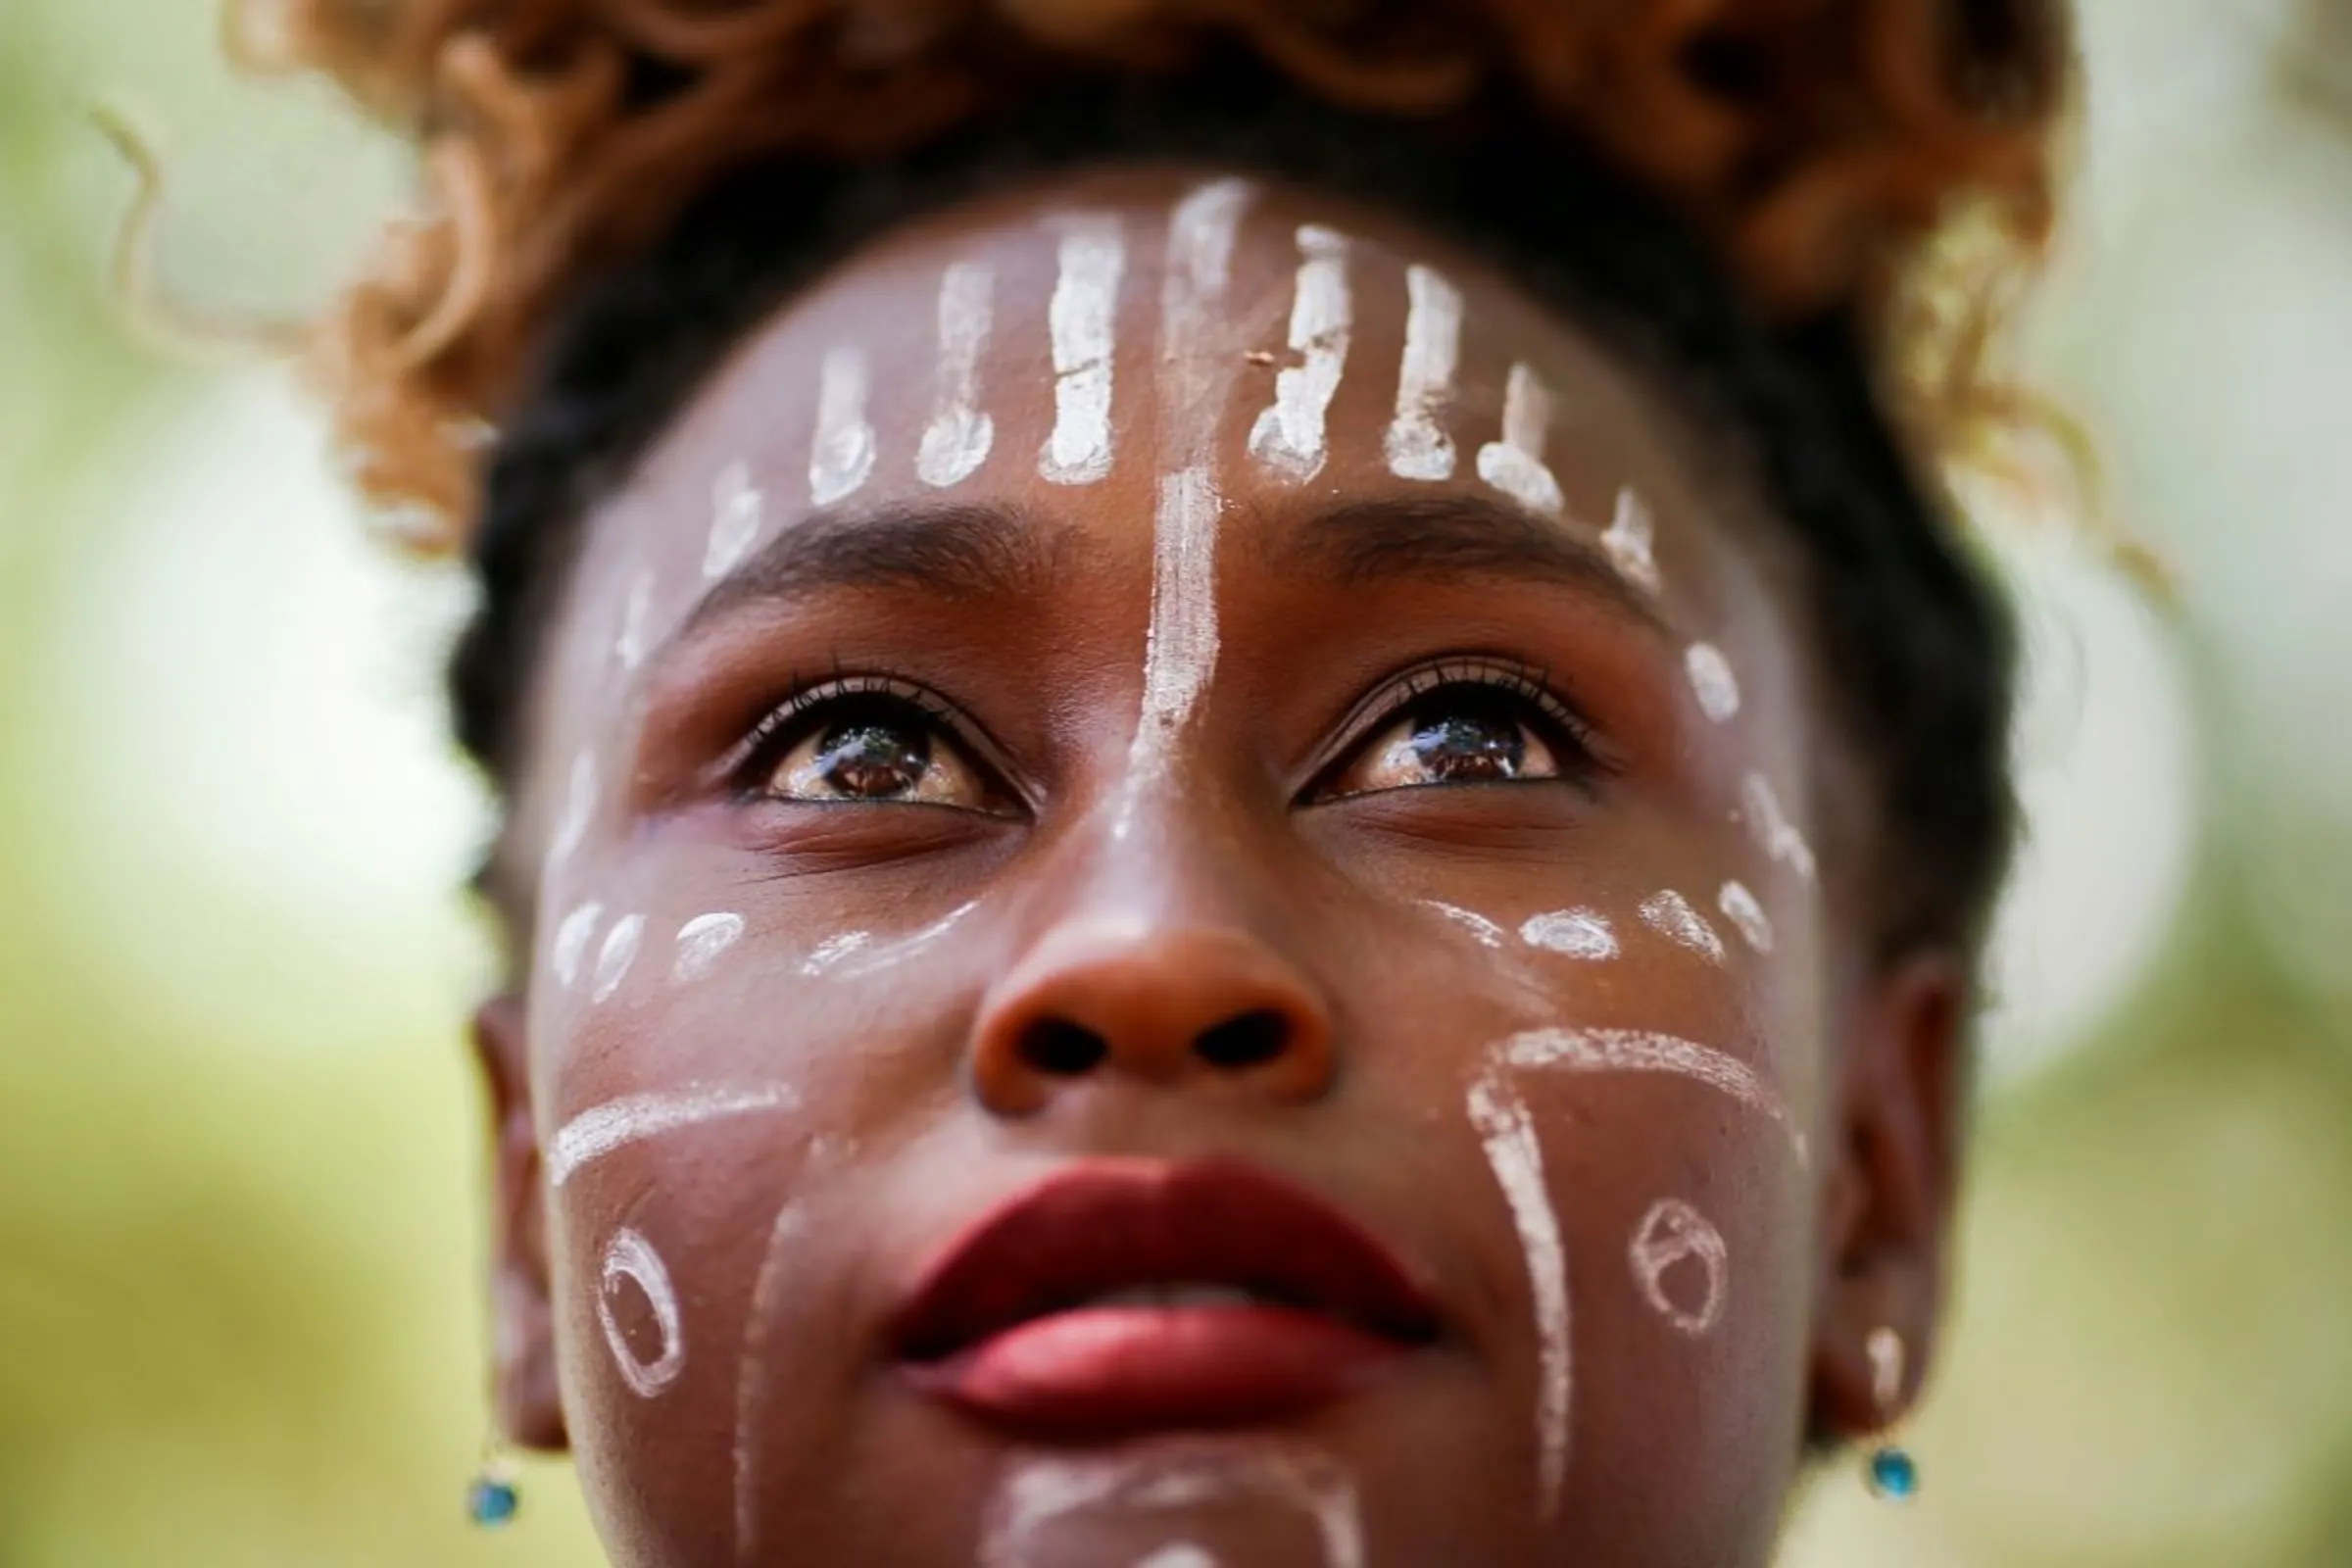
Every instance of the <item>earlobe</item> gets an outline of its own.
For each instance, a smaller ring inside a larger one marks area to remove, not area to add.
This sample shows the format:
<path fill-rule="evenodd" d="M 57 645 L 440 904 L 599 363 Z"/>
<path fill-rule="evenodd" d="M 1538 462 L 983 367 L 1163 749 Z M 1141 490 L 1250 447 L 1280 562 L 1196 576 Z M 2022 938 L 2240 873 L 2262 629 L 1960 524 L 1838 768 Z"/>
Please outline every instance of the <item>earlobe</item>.
<path fill-rule="evenodd" d="M 1843 1050 L 1834 1062 L 1830 1089 L 1838 1156 L 1823 1190 L 1820 1235 L 1820 1291 L 1813 1348 L 1812 1427 L 1815 1438 L 1839 1441 L 1880 1430 L 1916 1398 L 1932 1349 L 1943 1294 L 1945 1263 L 1957 1196 L 1960 1146 L 1965 1122 L 1967 1030 L 1971 992 L 1968 969 L 1956 955 L 1933 951 L 1899 960 L 1869 977 L 1852 999 Z M 1890 1330 L 1906 1348 L 1904 1371 L 1889 1410 L 1869 1348 L 1874 1336 Z"/>
<path fill-rule="evenodd" d="M 522 998 L 508 991 L 482 1004 L 474 1013 L 472 1035 L 477 1062 L 483 1074 L 491 1117 L 494 1220 L 491 1282 L 493 1350 L 492 1389 L 499 1425 L 510 1442 L 524 1447 L 555 1451 L 567 1446 L 556 1359 L 542 1158 L 532 1109 Z"/>

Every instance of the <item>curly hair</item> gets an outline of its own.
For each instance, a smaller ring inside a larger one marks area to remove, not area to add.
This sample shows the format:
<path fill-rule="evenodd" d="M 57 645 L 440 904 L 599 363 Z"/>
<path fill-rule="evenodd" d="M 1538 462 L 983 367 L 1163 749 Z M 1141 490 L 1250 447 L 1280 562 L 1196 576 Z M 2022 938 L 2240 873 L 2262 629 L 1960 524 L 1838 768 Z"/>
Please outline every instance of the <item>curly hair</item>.
<path fill-rule="evenodd" d="M 416 520 L 419 547 L 456 548 L 475 515 L 481 437 L 510 412 L 550 318 L 578 280 L 640 251 L 728 172 L 779 156 L 849 162 L 901 158 L 1073 75 L 1177 78 L 1209 55 L 1241 49 L 1298 91 L 1350 110 L 1415 120 L 1438 135 L 1501 140 L 1503 156 L 1538 158 L 1531 134 L 1596 148 L 1709 234 L 1759 302 L 1786 318 L 1842 311 L 1884 368 L 1901 362 L 1910 409 L 1946 429 L 1998 395 L 1977 372 L 1991 291 L 1920 288 L 1931 239 L 1965 208 L 2016 249 L 2038 245 L 2049 220 L 2049 133 L 2065 98 L 2069 43 L 2063 8 L 2049 0 L 227 0 L 230 53 L 253 69 L 321 71 L 421 146 L 429 202 L 386 233 L 366 273 L 312 342 L 362 492 Z"/>

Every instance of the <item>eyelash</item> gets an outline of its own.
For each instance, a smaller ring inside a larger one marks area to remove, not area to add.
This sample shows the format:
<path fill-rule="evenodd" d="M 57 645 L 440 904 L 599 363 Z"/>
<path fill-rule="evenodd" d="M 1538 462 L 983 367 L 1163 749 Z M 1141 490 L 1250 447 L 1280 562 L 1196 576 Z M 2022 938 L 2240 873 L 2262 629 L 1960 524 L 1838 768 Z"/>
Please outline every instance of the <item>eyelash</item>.
<path fill-rule="evenodd" d="M 1546 672 L 1498 657 L 1473 656 L 1436 660 L 1403 673 L 1358 704 L 1340 729 L 1348 737 L 1316 770 L 1303 800 L 1320 800 L 1331 779 L 1357 760 L 1364 747 L 1424 702 L 1447 691 L 1503 692 L 1530 709 L 1540 737 L 1553 750 L 1567 780 L 1588 785 L 1617 770 L 1604 755 L 1594 723 L 1551 689 Z"/>
<path fill-rule="evenodd" d="M 830 710 L 865 701 L 879 708 L 910 710 L 959 748 L 974 766 L 989 774 L 998 771 L 953 707 L 926 688 L 883 674 L 838 674 L 817 683 L 793 675 L 790 694 L 767 710 L 731 752 L 720 770 L 741 796 L 759 795 L 776 764 Z"/>

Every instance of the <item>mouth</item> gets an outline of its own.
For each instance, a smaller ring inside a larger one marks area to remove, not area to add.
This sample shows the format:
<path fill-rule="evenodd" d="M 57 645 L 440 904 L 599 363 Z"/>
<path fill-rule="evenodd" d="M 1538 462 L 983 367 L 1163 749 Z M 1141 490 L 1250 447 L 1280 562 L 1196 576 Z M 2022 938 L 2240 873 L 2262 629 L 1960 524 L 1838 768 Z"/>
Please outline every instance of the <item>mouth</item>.
<path fill-rule="evenodd" d="M 1438 1312 L 1397 1256 L 1343 1213 L 1308 1193 L 1242 1164 L 1091 1160 L 1050 1178 L 976 1222 L 927 1268 L 895 1322 L 898 1365 L 915 1390 L 990 1422 L 1044 1436 L 1105 1438 L 1180 1428 L 1245 1426 L 1304 1414 L 1360 1389 L 1437 1340 Z"/>

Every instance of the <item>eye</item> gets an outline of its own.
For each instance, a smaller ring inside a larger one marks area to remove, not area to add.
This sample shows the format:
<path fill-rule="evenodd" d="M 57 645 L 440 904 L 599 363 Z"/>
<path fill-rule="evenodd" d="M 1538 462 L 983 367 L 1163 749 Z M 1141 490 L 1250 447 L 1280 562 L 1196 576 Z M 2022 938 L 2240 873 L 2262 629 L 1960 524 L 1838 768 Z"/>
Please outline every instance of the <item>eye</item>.
<path fill-rule="evenodd" d="M 943 706 L 919 689 L 880 677 L 855 677 L 798 695 L 769 714 L 747 741 L 738 774 L 746 794 L 757 798 L 819 804 L 910 804 L 946 807 L 993 814 L 1009 814 L 1011 793 L 996 782 L 994 772 L 974 759 Z"/>
<path fill-rule="evenodd" d="M 1394 684 L 1368 705 L 1375 716 L 1361 729 L 1364 739 L 1352 746 L 1311 794 L 1318 801 L 1393 790 L 1451 785 L 1559 781 L 1588 783 L 1603 769 L 1590 743 L 1590 725 L 1544 688 L 1539 678 L 1510 665 L 1485 661 L 1464 661 L 1427 667 Z"/>

